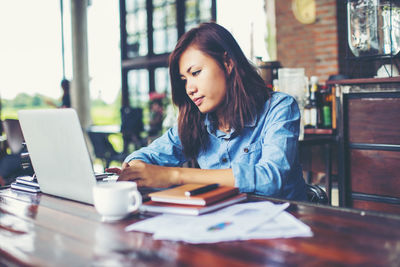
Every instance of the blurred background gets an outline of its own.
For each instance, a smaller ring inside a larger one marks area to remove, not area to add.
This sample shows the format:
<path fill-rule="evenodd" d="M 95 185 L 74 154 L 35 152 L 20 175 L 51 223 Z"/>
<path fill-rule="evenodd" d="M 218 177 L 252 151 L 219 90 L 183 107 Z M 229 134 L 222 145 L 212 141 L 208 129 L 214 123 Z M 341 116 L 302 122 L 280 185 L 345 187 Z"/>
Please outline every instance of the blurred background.
<path fill-rule="evenodd" d="M 249 2 L 221 0 L 169 1 L 149 1 L 143 0 L 111 1 L 89 0 L 91 1 L 49 0 L 34 1 L 24 0 L 15 2 L 1 1 L 0 6 L 0 18 L 2 41 L 0 45 L 0 74 L 1 119 L 17 119 L 17 110 L 28 108 L 49 108 L 61 106 L 62 89 L 60 83 L 64 79 L 74 82 L 73 65 L 74 38 L 79 40 L 81 32 L 87 36 L 87 57 L 88 87 L 77 85 L 79 91 L 89 90 L 89 97 L 84 104 L 91 107 L 89 117 L 84 121 L 85 127 L 92 125 L 121 125 L 121 106 L 142 108 L 144 129 L 150 130 L 151 105 L 154 101 L 162 103 L 163 120 L 167 109 L 170 114 L 177 113 L 170 105 L 170 91 L 167 64 L 168 54 L 174 47 L 179 36 L 192 27 L 204 21 L 217 21 L 232 31 L 249 58 L 269 60 L 267 38 L 267 23 L 265 15 L 265 2 L 261 0 L 253 0 Z M 73 9 L 74 2 L 86 2 L 86 15 Z M 118 138 L 111 138 L 119 151 L 123 145 Z M 78 30 L 72 31 L 74 20 L 78 23 Z M 165 127 L 172 125 L 171 114 Z M 86 50 L 76 44 L 75 50 Z M 86 21 L 87 25 L 81 22 Z"/>
<path fill-rule="evenodd" d="M 89 149 L 99 170 L 114 164 L 118 166 L 127 154 L 151 142 L 176 123 L 177 111 L 171 104 L 171 91 L 168 74 L 168 57 L 180 36 L 202 22 L 215 21 L 231 31 L 248 58 L 259 70 L 269 88 L 291 94 L 297 99 L 302 115 L 299 151 L 308 183 L 325 184 L 328 192 L 338 184 L 342 187 L 340 201 L 345 204 L 350 195 L 344 189 L 349 171 L 351 149 L 348 130 L 359 122 L 366 122 L 369 126 L 368 120 L 354 119 L 357 123 L 346 124 L 348 115 L 366 114 L 378 110 L 362 103 L 366 112 L 352 113 L 345 107 L 347 94 L 354 93 L 356 98 L 362 86 L 368 87 L 366 93 L 398 92 L 398 62 L 400 47 L 400 1 L 392 0 L 179 0 L 20 0 L 16 1 L 0 1 L 0 121 L 17 120 L 17 111 L 21 109 L 62 107 L 65 94 L 60 83 L 65 80 L 70 82 L 70 104 L 78 113 L 81 124 L 87 136 Z M 397 93 L 382 96 L 382 107 L 389 107 L 384 100 L 397 96 L 392 109 L 372 113 L 384 117 L 390 114 L 387 125 L 375 128 L 387 130 L 398 117 Z M 0 156 L 12 153 L 5 141 L 11 138 L 2 130 Z M 392 177 L 399 177 L 394 168 L 390 168 Z M 377 143 L 375 137 L 365 143 Z M 337 198 L 332 197 L 332 204 L 337 204 Z M 375 124 L 384 122 L 379 116 Z M 396 127 L 393 136 L 399 136 Z"/>

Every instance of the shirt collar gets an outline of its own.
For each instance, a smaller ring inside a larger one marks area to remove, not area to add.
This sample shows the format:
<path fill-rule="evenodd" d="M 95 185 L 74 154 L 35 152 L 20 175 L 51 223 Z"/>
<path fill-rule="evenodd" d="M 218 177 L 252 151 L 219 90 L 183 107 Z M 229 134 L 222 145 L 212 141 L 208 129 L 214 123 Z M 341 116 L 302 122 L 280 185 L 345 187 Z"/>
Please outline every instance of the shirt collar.
<path fill-rule="evenodd" d="M 213 124 L 212 118 L 210 114 L 211 113 L 207 113 L 205 117 L 204 124 L 209 134 L 213 134 L 217 136 L 218 137 L 223 137 L 228 138 L 236 131 L 233 129 L 231 129 L 230 133 L 225 133 L 216 129 L 214 129 Z M 255 117 L 251 122 L 245 123 L 245 127 L 255 127 L 257 123 L 258 117 L 257 113 Z"/>
<path fill-rule="evenodd" d="M 255 127 L 257 123 L 258 118 L 258 114 L 256 114 L 253 120 L 247 123 L 245 123 L 245 127 Z"/>

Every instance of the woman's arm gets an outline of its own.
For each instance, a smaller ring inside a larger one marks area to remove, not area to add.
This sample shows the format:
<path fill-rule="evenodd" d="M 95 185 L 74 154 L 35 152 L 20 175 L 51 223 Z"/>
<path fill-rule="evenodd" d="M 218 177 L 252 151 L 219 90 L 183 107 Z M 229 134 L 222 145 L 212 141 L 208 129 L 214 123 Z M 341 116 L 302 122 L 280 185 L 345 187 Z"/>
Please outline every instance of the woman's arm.
<path fill-rule="evenodd" d="M 208 170 L 193 168 L 169 167 L 149 164 L 139 160 L 133 160 L 128 163 L 124 163 L 122 172 L 120 174 L 118 179 L 119 181 L 128 180 L 135 180 L 138 184 L 138 186 L 155 187 L 166 187 L 177 184 L 196 183 L 215 183 L 215 181 L 222 185 L 234 186 L 234 178 L 232 169 L 224 169 Z"/>
<path fill-rule="evenodd" d="M 139 186 L 156 187 L 167 187 L 172 185 L 190 183 L 215 183 L 216 180 L 221 184 L 234 186 L 234 177 L 231 169 L 208 170 L 193 168 L 184 168 L 180 167 L 186 160 L 182 153 L 181 144 L 178 135 L 176 127 L 173 127 L 162 136 L 154 141 L 148 146 L 134 152 L 126 158 L 122 166 L 122 171 L 112 168 L 106 170 L 110 172 L 116 172 L 119 176 L 118 180 L 133 180 L 137 182 Z"/>
<path fill-rule="evenodd" d="M 180 166 L 187 161 L 182 152 L 182 148 L 178 134 L 178 131 L 176 127 L 170 129 L 166 132 L 160 137 L 156 139 L 150 144 L 147 146 L 135 151 L 126 157 L 125 162 L 129 162 L 133 160 L 140 160 L 146 163 L 151 164 L 163 166 Z"/>

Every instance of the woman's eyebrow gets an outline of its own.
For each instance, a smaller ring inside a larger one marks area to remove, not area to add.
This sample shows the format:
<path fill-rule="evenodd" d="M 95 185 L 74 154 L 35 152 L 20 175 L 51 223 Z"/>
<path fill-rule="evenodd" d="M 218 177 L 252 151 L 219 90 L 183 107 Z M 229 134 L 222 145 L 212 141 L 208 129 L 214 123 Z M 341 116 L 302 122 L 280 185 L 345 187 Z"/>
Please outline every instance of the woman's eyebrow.
<path fill-rule="evenodd" d="M 190 73 L 192 68 L 195 66 L 193 65 L 191 65 L 186 71 L 186 73 Z"/>
<path fill-rule="evenodd" d="M 192 68 L 195 66 L 193 65 L 191 65 L 191 66 L 187 68 L 186 73 L 190 73 Z M 184 74 L 180 73 L 180 76 L 184 76 Z"/>

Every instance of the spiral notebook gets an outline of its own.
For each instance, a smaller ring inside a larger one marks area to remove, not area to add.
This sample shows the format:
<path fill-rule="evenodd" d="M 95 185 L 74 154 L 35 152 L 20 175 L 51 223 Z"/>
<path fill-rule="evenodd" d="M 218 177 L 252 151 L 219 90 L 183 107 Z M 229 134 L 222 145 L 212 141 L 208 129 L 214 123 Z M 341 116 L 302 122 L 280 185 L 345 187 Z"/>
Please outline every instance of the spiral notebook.
<path fill-rule="evenodd" d="M 152 193 L 148 194 L 152 201 L 161 202 L 172 203 L 186 205 L 195 205 L 206 206 L 231 196 L 237 195 L 239 192 L 238 188 L 233 187 L 229 186 L 218 186 L 217 188 L 210 191 L 192 196 L 186 196 L 185 192 L 193 190 L 198 188 L 204 186 L 203 184 L 186 184 L 169 189 L 157 192 Z"/>

